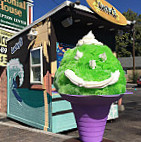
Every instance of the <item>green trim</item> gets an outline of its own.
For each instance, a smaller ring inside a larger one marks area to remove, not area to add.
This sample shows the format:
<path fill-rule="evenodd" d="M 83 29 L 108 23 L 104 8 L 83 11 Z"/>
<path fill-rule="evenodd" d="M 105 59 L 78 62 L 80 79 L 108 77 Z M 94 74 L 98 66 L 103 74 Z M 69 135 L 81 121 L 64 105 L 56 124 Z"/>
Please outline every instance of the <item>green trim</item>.
<path fill-rule="evenodd" d="M 48 105 L 48 119 L 49 117 L 48 122 L 48 131 L 52 131 L 52 96 L 49 96 L 51 95 L 47 93 Z"/>
<path fill-rule="evenodd" d="M 71 110 L 72 108 L 70 103 L 64 100 L 60 100 L 62 101 L 58 101 L 52 102 L 52 113 L 54 113 L 67 110 Z"/>
<path fill-rule="evenodd" d="M 9 78 L 9 66 L 7 66 L 7 114 L 9 114 L 9 101 L 10 91 Z"/>
<path fill-rule="evenodd" d="M 55 133 L 61 132 L 64 131 L 78 127 L 76 125 L 75 117 L 74 119 L 74 114 L 72 113 L 66 113 L 66 114 L 54 116 L 52 118 L 52 132 Z"/>
<path fill-rule="evenodd" d="M 61 98 L 60 94 L 58 93 L 56 94 L 52 93 L 52 99 Z"/>

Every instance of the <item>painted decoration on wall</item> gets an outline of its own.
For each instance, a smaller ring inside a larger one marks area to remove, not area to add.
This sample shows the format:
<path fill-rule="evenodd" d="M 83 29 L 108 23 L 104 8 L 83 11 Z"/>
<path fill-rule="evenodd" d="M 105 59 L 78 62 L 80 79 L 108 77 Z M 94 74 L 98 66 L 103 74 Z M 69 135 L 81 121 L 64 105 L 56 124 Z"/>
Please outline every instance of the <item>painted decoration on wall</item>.
<path fill-rule="evenodd" d="M 11 59 L 8 64 L 8 66 L 10 70 L 10 77 L 9 81 L 11 88 L 12 91 L 14 95 L 19 102 L 22 102 L 22 99 L 19 95 L 16 89 L 19 87 L 21 87 L 24 81 L 24 73 L 23 66 L 24 65 L 20 64 L 20 62 L 18 58 L 16 59 Z M 19 82 L 17 85 L 17 77 Z"/>
<path fill-rule="evenodd" d="M 120 25 L 127 25 L 127 21 L 125 17 L 125 16 L 122 15 L 116 8 L 106 1 L 104 0 L 86 0 L 87 2 L 94 12 L 95 12 L 99 15 L 106 20 L 107 20 L 113 23 Z"/>
<path fill-rule="evenodd" d="M 7 116 L 11 118 L 22 122 L 29 125 L 40 129 L 44 129 L 45 123 L 45 111 L 44 98 L 44 94 L 42 90 L 34 90 L 24 87 L 24 84 L 26 80 L 25 77 L 25 67 L 21 60 L 19 59 L 21 58 L 14 58 L 10 59 L 7 65 L 7 77 L 8 79 L 7 83 L 8 87 L 7 91 L 8 101 L 7 112 Z"/>
<path fill-rule="evenodd" d="M 69 49 L 74 48 L 74 46 L 69 44 L 62 43 L 58 43 L 58 41 L 56 44 L 57 48 L 56 46 L 57 54 L 57 68 L 58 68 L 60 64 L 62 59 L 63 59 L 63 56 L 66 50 L 67 51 Z"/>

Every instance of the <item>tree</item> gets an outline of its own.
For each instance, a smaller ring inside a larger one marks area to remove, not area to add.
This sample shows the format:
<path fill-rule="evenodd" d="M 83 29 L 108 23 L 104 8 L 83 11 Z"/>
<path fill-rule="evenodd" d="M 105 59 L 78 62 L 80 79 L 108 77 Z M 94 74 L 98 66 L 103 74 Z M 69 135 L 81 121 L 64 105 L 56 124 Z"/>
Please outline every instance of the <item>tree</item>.
<path fill-rule="evenodd" d="M 117 35 L 116 38 L 116 48 L 118 56 L 119 57 L 127 57 L 132 56 L 133 40 L 133 31 L 126 31 L 128 32 L 124 32 L 122 36 Z M 132 9 L 128 9 L 128 11 L 123 13 L 123 14 L 126 18 L 127 20 L 132 21 L 136 20 L 135 29 L 135 56 L 141 56 L 141 14 L 139 15 L 131 10 Z"/>

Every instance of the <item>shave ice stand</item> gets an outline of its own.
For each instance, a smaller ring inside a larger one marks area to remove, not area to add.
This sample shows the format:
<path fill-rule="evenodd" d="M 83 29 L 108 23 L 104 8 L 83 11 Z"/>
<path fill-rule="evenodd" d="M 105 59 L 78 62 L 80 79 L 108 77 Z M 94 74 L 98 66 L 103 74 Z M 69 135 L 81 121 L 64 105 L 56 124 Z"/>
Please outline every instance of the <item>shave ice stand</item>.
<path fill-rule="evenodd" d="M 72 129 L 77 127 L 71 105 L 67 100 L 68 98 L 63 99 L 60 95 L 55 89 L 53 85 L 53 81 L 55 73 L 60 64 L 64 54 L 67 49 L 74 48 L 79 39 L 80 39 L 90 31 L 92 31 L 98 41 L 99 41 L 110 47 L 114 54 L 116 55 L 115 48 L 115 35 L 118 30 L 122 30 L 130 27 L 126 21 L 114 7 L 109 4 L 108 7 L 114 9 L 116 13 L 120 17 L 114 17 L 116 15 L 108 14 L 101 10 L 97 3 L 96 7 L 99 8 L 99 12 L 96 12 L 93 6 L 91 11 L 88 7 L 82 5 L 78 5 L 69 1 L 65 1 L 65 2 L 28 26 L 23 30 L 8 40 L 8 52 L 7 50 L 8 58 L 7 72 L 8 86 L 8 97 L 7 116 L 11 118 L 37 128 L 56 133 Z M 110 111 L 108 115 L 108 120 L 114 119 L 118 118 L 118 105 L 112 102 L 116 101 L 115 98 L 111 103 Z M 104 13 L 105 17 L 101 17 L 102 13 Z M 91 1 L 88 1 L 89 5 L 91 6 Z"/>

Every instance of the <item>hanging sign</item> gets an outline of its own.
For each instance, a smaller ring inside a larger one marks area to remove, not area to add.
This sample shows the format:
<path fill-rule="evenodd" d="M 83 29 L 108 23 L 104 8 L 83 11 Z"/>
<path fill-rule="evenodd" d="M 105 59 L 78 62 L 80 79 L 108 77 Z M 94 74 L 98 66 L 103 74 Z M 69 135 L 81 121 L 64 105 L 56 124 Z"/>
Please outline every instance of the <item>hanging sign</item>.
<path fill-rule="evenodd" d="M 11 36 L 14 34 L 3 30 L 0 30 L 0 66 L 6 66 L 7 62 L 7 39 L 11 37 Z"/>
<path fill-rule="evenodd" d="M 127 21 L 125 17 L 114 7 L 109 3 L 104 0 L 86 0 L 89 5 L 94 11 L 95 12 L 99 15 L 106 20 L 107 20 L 113 23 L 120 25 L 127 25 Z"/>
<path fill-rule="evenodd" d="M 6 25 L 14 28 L 21 29 L 22 29 L 27 26 L 27 5 L 25 0 L 0 0 L 0 24 Z"/>

